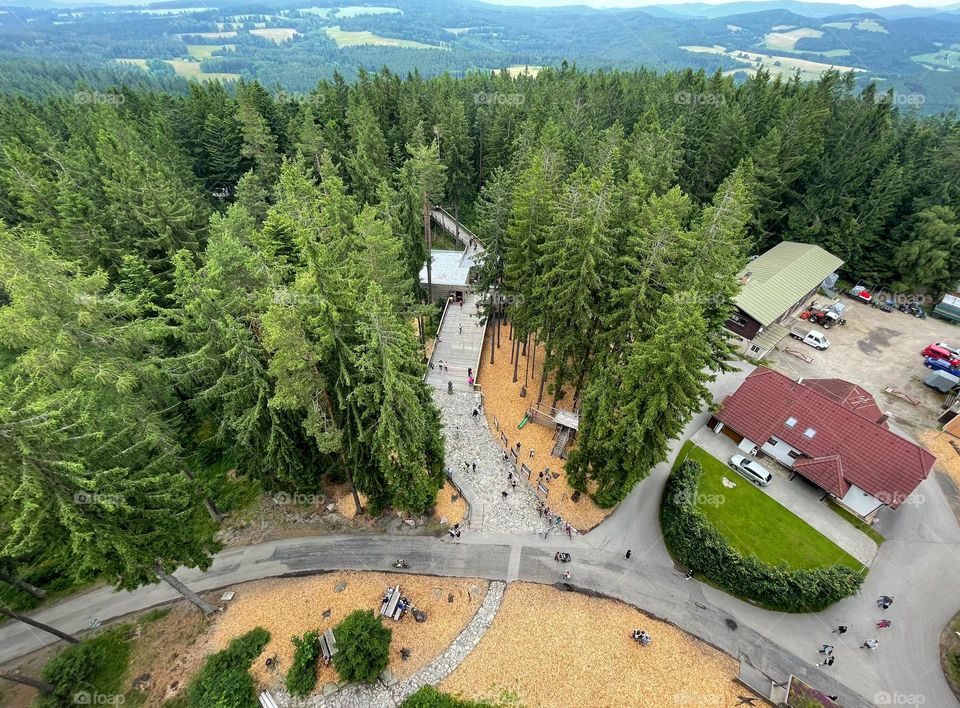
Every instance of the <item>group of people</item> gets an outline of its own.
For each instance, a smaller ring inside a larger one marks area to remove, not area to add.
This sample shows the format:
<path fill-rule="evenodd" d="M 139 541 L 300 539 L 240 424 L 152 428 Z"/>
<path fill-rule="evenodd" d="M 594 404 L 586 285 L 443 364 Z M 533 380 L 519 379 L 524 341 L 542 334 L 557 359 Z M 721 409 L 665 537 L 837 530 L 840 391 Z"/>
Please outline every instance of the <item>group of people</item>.
<path fill-rule="evenodd" d="M 816 666 L 831 666 L 835 663 L 834 650 L 834 646 L 829 644 L 822 644 L 818 652 L 825 655 L 823 661 L 819 662 Z M 883 595 L 877 599 L 877 607 L 886 611 L 893 603 L 894 597 Z M 879 645 L 879 641 L 875 638 L 871 637 L 863 641 L 860 645 L 861 649 L 875 650 Z M 885 618 L 880 618 L 875 622 L 877 630 L 888 628 L 892 625 L 892 620 Z M 842 635 L 846 633 L 849 629 L 847 625 L 840 624 L 831 633 Z"/>
<path fill-rule="evenodd" d="M 633 639 L 642 645 L 645 646 L 649 645 L 652 641 L 650 635 L 643 630 L 634 629 L 631 635 Z"/>

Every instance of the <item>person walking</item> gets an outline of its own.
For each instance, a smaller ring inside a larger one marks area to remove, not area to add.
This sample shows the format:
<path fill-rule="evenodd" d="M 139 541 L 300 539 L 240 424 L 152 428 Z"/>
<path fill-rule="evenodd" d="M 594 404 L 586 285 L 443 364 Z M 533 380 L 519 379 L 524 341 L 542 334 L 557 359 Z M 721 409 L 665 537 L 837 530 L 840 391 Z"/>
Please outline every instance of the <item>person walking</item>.
<path fill-rule="evenodd" d="M 888 619 L 879 619 L 876 623 L 877 629 L 882 629 L 890 627 L 892 625 L 892 621 Z"/>
<path fill-rule="evenodd" d="M 881 609 L 885 610 L 889 608 L 892 604 L 894 600 L 893 596 L 889 596 L 883 595 L 877 600 L 877 604 Z"/>
<path fill-rule="evenodd" d="M 571 572 L 568 570 L 567 569 L 564 573 L 563 577 L 565 580 L 569 580 L 571 577 Z"/>
<path fill-rule="evenodd" d="M 532 458 L 534 457 L 535 453 L 534 449 L 532 447 L 529 451 L 529 457 Z"/>
<path fill-rule="evenodd" d="M 462 323 L 459 323 L 458 328 L 459 326 L 459 334 L 462 335 Z"/>
<path fill-rule="evenodd" d="M 877 639 L 871 638 L 866 640 L 862 643 L 860 648 L 863 648 L 871 650 L 875 650 L 879 643 Z"/>
<path fill-rule="evenodd" d="M 505 500 L 506 500 L 508 496 L 508 492 L 504 490 L 503 492 L 502 490 L 502 499 Z"/>
<path fill-rule="evenodd" d="M 838 625 L 836 629 L 831 632 L 832 633 L 836 633 L 840 635 L 845 634 L 848 628 L 846 625 Z"/>
<path fill-rule="evenodd" d="M 472 470 L 475 474 L 477 470 L 477 464 L 475 460 L 472 464 Z"/>
<path fill-rule="evenodd" d="M 822 662 L 815 665 L 818 666 L 832 666 L 836 658 L 832 655 L 830 655 Z"/>
<path fill-rule="evenodd" d="M 625 559 L 629 560 L 632 554 L 632 550 L 630 549 L 628 549 L 625 554 Z"/>
<path fill-rule="evenodd" d="M 817 652 L 824 654 L 828 656 L 832 654 L 834 649 L 832 645 L 827 644 L 823 644 Z"/>
<path fill-rule="evenodd" d="M 512 489 L 515 491 L 516 489 L 517 483 L 516 479 L 512 479 L 511 482 Z"/>
<path fill-rule="evenodd" d="M 572 540 L 572 527 L 569 523 L 565 523 L 565 530 L 568 536 L 568 538 Z"/>

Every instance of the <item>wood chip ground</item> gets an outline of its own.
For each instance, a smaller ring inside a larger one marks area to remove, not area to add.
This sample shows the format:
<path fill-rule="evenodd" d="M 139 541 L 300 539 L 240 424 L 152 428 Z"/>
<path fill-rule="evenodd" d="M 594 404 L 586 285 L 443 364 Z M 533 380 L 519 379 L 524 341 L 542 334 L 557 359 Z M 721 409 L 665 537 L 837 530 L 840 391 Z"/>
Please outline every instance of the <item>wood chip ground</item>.
<path fill-rule="evenodd" d="M 628 605 L 613 600 L 593 598 L 534 584 L 514 583 L 509 586 L 495 621 L 472 654 L 440 685 L 442 690 L 470 698 L 499 700 L 505 696 L 515 696 L 518 704 L 531 708 L 658 706 L 731 706 L 737 704 L 737 695 L 746 692 L 731 681 L 737 674 L 737 661 L 668 624 L 651 620 Z M 653 644 L 642 648 L 628 636 L 632 629 L 644 629 L 653 637 Z"/>

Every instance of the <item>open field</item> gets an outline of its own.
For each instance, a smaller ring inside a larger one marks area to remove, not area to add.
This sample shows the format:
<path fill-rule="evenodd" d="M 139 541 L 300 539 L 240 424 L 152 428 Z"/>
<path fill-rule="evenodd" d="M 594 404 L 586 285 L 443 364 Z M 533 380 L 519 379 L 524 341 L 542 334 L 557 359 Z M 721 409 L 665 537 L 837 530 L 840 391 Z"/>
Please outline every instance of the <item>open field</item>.
<path fill-rule="evenodd" d="M 350 18 L 365 15 L 398 14 L 402 14 L 400 8 L 376 6 L 345 6 L 336 10 L 334 16 L 340 18 Z"/>
<path fill-rule="evenodd" d="M 400 48 L 423 49 L 441 49 L 439 47 L 410 40 L 383 37 L 368 31 L 345 31 L 337 27 L 327 27 L 325 31 L 337 44 L 340 48 L 364 45 L 376 45 Z"/>
<path fill-rule="evenodd" d="M 695 53 L 726 54 L 726 48 L 720 45 L 707 46 L 695 45 L 685 45 L 678 48 Z"/>
<path fill-rule="evenodd" d="M 193 79 L 202 81 L 211 80 L 229 81 L 239 79 L 241 75 L 232 73 L 206 73 L 202 72 L 200 62 L 177 59 L 164 61 L 172 66 L 178 75 L 188 79 Z"/>
<path fill-rule="evenodd" d="M 889 33 L 878 21 L 871 19 L 862 19 L 855 25 L 857 30 L 882 33 Z"/>
<path fill-rule="evenodd" d="M 931 67 L 948 69 L 952 70 L 956 69 L 960 69 L 960 49 L 952 48 L 929 53 L 916 55 L 910 57 L 912 61 Z"/>
<path fill-rule="evenodd" d="M 232 51 L 236 48 L 236 44 L 210 45 L 200 45 L 188 44 L 187 46 L 188 52 L 191 56 L 202 59 L 212 57 L 215 51 L 222 50 L 228 50 Z"/>
<path fill-rule="evenodd" d="M 501 700 L 505 694 L 515 698 L 517 706 L 558 708 L 590 706 L 663 706 L 686 705 L 702 707 L 735 705 L 738 696 L 750 693 L 732 682 L 738 671 L 736 661 L 668 624 L 650 619 L 628 605 L 609 599 L 598 599 L 529 583 L 511 583 L 493 624 L 467 659 L 439 685 L 442 690 L 474 699 Z M 641 647 L 628 636 L 632 629 L 645 629 L 653 639 L 651 646 Z"/>
<path fill-rule="evenodd" d="M 697 506 L 730 543 L 744 555 L 751 555 L 773 565 L 784 563 L 794 568 L 812 568 L 841 564 L 858 571 L 863 565 L 806 522 L 734 471 L 699 447 L 688 441 L 677 458 L 677 466 L 686 458 L 698 460 L 703 468 L 703 474 L 698 489 Z M 736 484 L 735 488 L 727 488 L 722 482 L 724 477 Z"/>
<path fill-rule="evenodd" d="M 851 29 L 854 23 L 847 21 L 841 21 L 839 22 L 835 22 L 825 23 L 820 26 L 834 29 L 847 30 Z"/>
<path fill-rule="evenodd" d="M 265 38 L 274 42 L 280 44 L 294 37 L 298 34 L 297 30 L 290 28 L 260 28 L 251 30 L 250 31 L 251 34 Z"/>
<path fill-rule="evenodd" d="M 218 32 L 205 32 L 183 33 L 176 35 L 180 40 L 184 37 L 198 37 L 219 39 L 237 37 L 237 31 L 220 31 Z"/>
<path fill-rule="evenodd" d="M 728 75 L 741 71 L 754 72 L 762 65 L 775 75 L 779 74 L 786 78 L 791 77 L 799 71 L 803 80 L 812 81 L 818 80 L 822 73 L 831 68 L 844 72 L 849 71 L 860 72 L 865 70 L 859 68 L 798 58 L 791 56 L 762 54 L 756 52 L 740 50 L 729 50 L 725 55 L 750 67 L 746 69 L 733 69 L 723 72 Z"/>
<path fill-rule="evenodd" d="M 536 77 L 539 71 L 544 67 L 540 66 L 514 65 L 506 68 L 508 73 L 511 78 L 515 78 L 518 76 L 525 75 L 533 77 Z"/>
<path fill-rule="evenodd" d="M 778 51 L 790 51 L 794 50 L 797 43 L 800 39 L 807 38 L 818 38 L 822 37 L 824 32 L 810 28 L 799 28 L 788 31 L 772 32 L 767 34 L 764 39 L 764 44 L 767 48 Z"/>

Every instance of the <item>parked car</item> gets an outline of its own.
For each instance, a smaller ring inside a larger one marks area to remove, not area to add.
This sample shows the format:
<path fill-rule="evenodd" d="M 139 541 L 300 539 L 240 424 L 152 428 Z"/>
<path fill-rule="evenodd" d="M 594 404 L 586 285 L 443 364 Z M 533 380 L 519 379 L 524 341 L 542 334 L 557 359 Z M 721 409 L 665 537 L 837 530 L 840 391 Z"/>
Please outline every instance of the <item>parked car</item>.
<path fill-rule="evenodd" d="M 772 474 L 753 458 L 742 455 L 734 455 L 730 459 L 728 464 L 731 468 L 756 485 L 761 487 L 769 485 L 772 480 Z"/>
<path fill-rule="evenodd" d="M 924 363 L 926 367 L 936 371 L 943 371 L 951 374 L 955 376 L 960 376 L 960 368 L 956 367 L 949 361 L 927 357 Z"/>
<path fill-rule="evenodd" d="M 802 342 L 819 350 L 824 350 L 830 347 L 830 341 L 820 332 L 809 330 L 799 327 L 793 327 L 790 331 L 790 336 Z"/>
<path fill-rule="evenodd" d="M 938 342 L 934 345 L 941 348 L 946 350 L 952 354 L 953 358 L 957 358 L 960 359 L 960 348 L 954 347 L 947 343 L 943 342 Z"/>
<path fill-rule="evenodd" d="M 960 357 L 955 353 L 937 344 L 930 344 L 921 353 L 924 358 L 930 358 L 942 360 L 949 362 L 953 366 L 960 366 Z"/>

